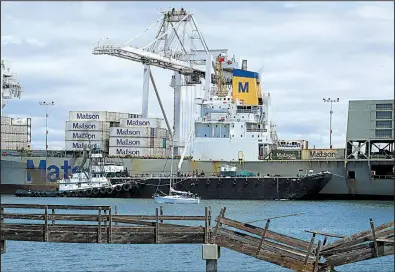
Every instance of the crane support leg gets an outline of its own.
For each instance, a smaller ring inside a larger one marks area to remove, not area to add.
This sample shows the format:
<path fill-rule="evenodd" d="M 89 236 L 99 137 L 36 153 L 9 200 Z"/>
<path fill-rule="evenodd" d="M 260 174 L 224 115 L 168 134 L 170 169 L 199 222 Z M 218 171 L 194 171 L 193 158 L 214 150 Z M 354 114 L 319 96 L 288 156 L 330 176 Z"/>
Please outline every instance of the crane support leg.
<path fill-rule="evenodd" d="M 174 98 L 174 133 L 175 151 L 175 155 L 179 155 L 180 151 L 179 150 L 180 145 L 181 125 L 181 74 L 177 72 L 174 73 L 175 77 Z"/>
<path fill-rule="evenodd" d="M 144 118 L 148 118 L 148 109 L 149 91 L 149 84 L 150 66 L 145 64 L 144 65 L 143 84 L 142 104 L 142 117 Z"/>
<path fill-rule="evenodd" d="M 151 80 L 155 93 L 157 98 L 163 115 L 168 129 L 171 137 L 172 140 L 174 136 L 168 120 L 163 105 L 161 101 L 160 96 L 155 83 L 153 76 L 151 71 L 149 71 L 149 76 Z"/>

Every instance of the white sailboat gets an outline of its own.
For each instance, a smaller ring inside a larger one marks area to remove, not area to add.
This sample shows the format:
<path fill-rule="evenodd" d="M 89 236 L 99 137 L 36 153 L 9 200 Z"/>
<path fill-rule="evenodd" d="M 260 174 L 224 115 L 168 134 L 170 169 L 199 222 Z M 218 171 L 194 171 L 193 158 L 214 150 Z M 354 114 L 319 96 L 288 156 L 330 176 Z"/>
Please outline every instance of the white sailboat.
<path fill-rule="evenodd" d="M 162 196 L 158 194 L 154 194 L 154 200 L 156 203 L 165 204 L 199 204 L 200 202 L 200 197 L 192 193 L 183 191 L 179 191 L 175 190 L 172 186 L 173 180 L 173 172 L 174 150 L 174 137 L 172 137 L 172 151 L 171 168 L 171 172 L 169 184 L 169 195 L 166 195 Z M 185 155 L 183 154 L 182 158 Z M 185 149 L 184 152 L 185 154 Z"/>

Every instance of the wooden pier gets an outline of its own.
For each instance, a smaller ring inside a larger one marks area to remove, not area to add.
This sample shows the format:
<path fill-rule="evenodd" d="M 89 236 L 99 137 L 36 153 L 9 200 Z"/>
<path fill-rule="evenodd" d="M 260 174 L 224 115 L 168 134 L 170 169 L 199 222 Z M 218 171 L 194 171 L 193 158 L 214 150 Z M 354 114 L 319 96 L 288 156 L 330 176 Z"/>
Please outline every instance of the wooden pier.
<path fill-rule="evenodd" d="M 206 207 L 203 216 L 193 216 L 164 215 L 162 207 L 156 209 L 154 215 L 130 215 L 118 214 L 117 207 L 105 206 L 42 205 L 20 204 L 1 204 L 1 235 L 0 239 L 1 253 L 6 253 L 6 240 L 48 242 L 135 244 L 202 244 L 202 256 L 206 263 L 206 271 L 213 272 L 217 271 L 217 261 L 220 256 L 220 246 L 296 271 L 310 272 L 329 271 L 335 267 L 346 264 L 384 256 L 394 254 L 394 221 L 376 227 L 370 219 L 370 229 L 347 237 L 339 235 L 307 230 L 312 236 L 309 242 L 269 230 L 270 222 L 283 216 L 268 218 L 258 221 L 267 221 L 264 228 L 240 222 L 225 217 L 226 208 L 221 209 L 219 216 L 215 220 L 216 226 L 211 226 L 211 207 Z M 339 238 L 335 242 L 327 243 L 328 236 Z M 317 240 L 317 236 L 322 236 L 324 240 Z M 37 212 L 26 212 L 31 209 Z"/>

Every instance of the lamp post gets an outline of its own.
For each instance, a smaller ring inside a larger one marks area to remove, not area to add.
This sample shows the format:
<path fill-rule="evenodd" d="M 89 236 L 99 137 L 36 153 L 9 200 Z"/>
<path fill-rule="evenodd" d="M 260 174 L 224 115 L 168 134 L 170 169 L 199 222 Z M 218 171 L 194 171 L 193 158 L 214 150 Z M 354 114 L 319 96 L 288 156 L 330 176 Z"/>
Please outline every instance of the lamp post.
<path fill-rule="evenodd" d="M 334 102 L 339 102 L 339 98 L 334 99 L 328 98 L 323 98 L 324 103 L 325 102 L 329 102 L 330 104 L 330 129 L 329 133 L 330 139 L 330 149 L 332 149 L 332 115 L 333 113 L 332 106 Z"/>
<path fill-rule="evenodd" d="M 49 102 L 43 101 L 38 103 L 42 106 L 45 106 L 45 114 L 46 112 L 45 119 L 46 117 L 45 126 L 46 124 L 45 143 L 46 159 L 47 161 L 48 153 L 48 107 L 50 106 L 54 106 L 54 102 L 53 101 Z"/>

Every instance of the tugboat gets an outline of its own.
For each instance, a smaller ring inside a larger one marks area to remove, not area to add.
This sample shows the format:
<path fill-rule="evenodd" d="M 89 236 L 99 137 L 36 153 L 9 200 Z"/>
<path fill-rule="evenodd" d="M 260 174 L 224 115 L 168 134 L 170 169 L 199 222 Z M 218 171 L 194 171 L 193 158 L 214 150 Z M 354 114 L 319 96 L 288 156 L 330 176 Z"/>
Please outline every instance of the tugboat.
<path fill-rule="evenodd" d="M 62 179 L 58 181 L 58 189 L 54 191 L 24 190 L 17 190 L 15 194 L 17 196 L 26 196 L 39 197 L 44 196 L 53 197 L 57 196 L 66 197 L 115 197 L 130 196 L 130 193 L 135 193 L 138 188 L 136 180 L 133 180 L 129 175 L 127 170 L 124 166 L 106 162 L 101 148 L 91 148 L 87 155 L 87 150 L 85 147 L 83 159 L 77 171 L 70 177 Z M 88 162 L 88 167 L 84 169 L 84 165 Z"/>

